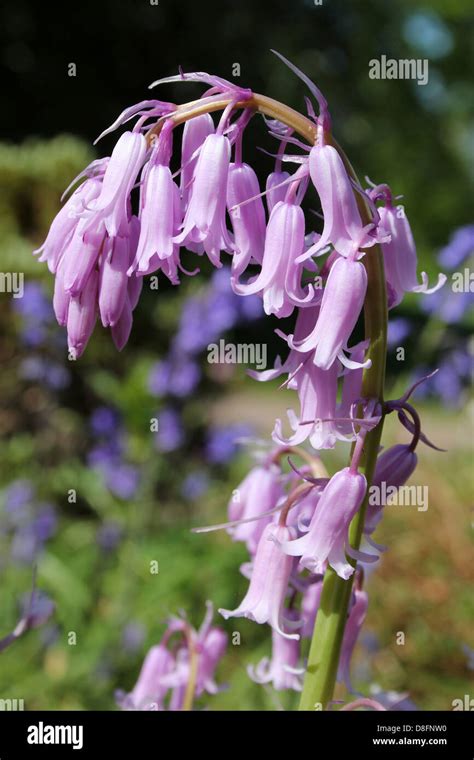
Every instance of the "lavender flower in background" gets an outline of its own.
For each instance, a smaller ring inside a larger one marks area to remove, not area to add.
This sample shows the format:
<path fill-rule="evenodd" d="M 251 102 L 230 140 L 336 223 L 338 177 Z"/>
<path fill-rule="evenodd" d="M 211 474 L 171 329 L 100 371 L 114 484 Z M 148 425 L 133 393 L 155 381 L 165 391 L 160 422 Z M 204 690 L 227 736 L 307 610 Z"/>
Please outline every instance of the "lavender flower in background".
<path fill-rule="evenodd" d="M 139 469 L 126 461 L 127 436 L 118 411 L 110 407 L 102 406 L 96 408 L 90 417 L 89 424 L 92 433 L 95 439 L 95 444 L 89 451 L 87 459 L 89 466 L 99 471 L 108 490 L 120 499 L 128 500 L 134 497 L 140 485 L 141 478 Z"/>
<path fill-rule="evenodd" d="M 134 689 L 128 694 L 121 690 L 116 693 L 116 701 L 122 710 L 175 710 L 192 709 L 194 700 L 204 694 L 216 694 L 220 689 L 215 681 L 215 672 L 227 648 L 227 636 L 221 628 L 212 625 L 213 606 L 208 601 L 206 614 L 199 630 L 194 629 L 184 616 L 171 618 L 160 643 L 153 646 L 147 653 Z M 189 691 L 189 684 L 194 688 Z"/>
<path fill-rule="evenodd" d="M 170 395 L 179 398 L 184 398 L 192 394 L 199 382 L 201 377 L 201 370 L 197 362 L 192 359 L 185 356 L 178 358 L 172 356 L 167 359 L 156 363 L 150 372 L 148 382 L 148 386 L 152 395 L 159 397 Z"/>
<path fill-rule="evenodd" d="M 164 408 L 159 412 L 158 419 L 158 430 L 155 434 L 155 446 L 160 452 L 165 453 L 175 451 L 181 447 L 185 439 L 184 429 L 182 423 L 179 413 L 175 410 L 171 408 Z"/>
<path fill-rule="evenodd" d="M 253 434 L 253 428 L 249 425 L 236 423 L 232 425 L 211 427 L 208 432 L 207 439 L 205 446 L 205 457 L 210 464 L 215 464 L 222 465 L 227 463 L 235 456 L 241 445 L 239 439 L 246 438 Z"/>
<path fill-rule="evenodd" d="M 48 621 L 55 611 L 55 604 L 47 594 L 36 587 L 36 569 L 33 570 L 33 582 L 31 592 L 20 599 L 20 619 L 12 632 L 0 640 L 0 653 L 12 644 L 30 630 L 38 628 L 42 626 Z"/>
<path fill-rule="evenodd" d="M 19 376 L 26 381 L 38 383 L 55 391 L 61 391 L 70 384 L 70 373 L 59 356 L 59 352 L 63 350 L 64 343 L 62 334 L 57 330 L 50 298 L 42 284 L 38 282 L 26 282 L 23 298 L 13 300 L 13 306 L 21 321 L 20 338 L 24 346 L 30 353 L 19 362 Z"/>
<path fill-rule="evenodd" d="M 210 484 L 209 476 L 202 470 L 190 473 L 186 476 L 181 487 L 181 494 L 186 501 L 193 501 L 198 499 L 206 493 Z"/>
<path fill-rule="evenodd" d="M 0 532 L 10 539 L 10 557 L 14 563 L 25 564 L 32 564 L 40 555 L 48 541 L 55 535 L 57 528 L 57 517 L 55 508 L 49 503 L 38 502 L 35 490 L 32 483 L 25 479 L 14 481 L 2 492 L 3 511 L 1 515 Z"/>
<path fill-rule="evenodd" d="M 467 267 L 469 274 L 469 263 L 472 269 L 474 253 L 474 225 L 466 225 L 455 230 L 451 236 L 449 243 L 438 253 L 438 261 L 440 265 L 451 271 L 451 280 L 446 287 L 434 294 L 433 299 L 423 297 L 422 304 L 423 310 L 449 325 L 454 325 L 470 314 L 474 305 L 474 293 L 470 284 L 466 287 L 458 287 L 455 281 L 458 276 L 465 274 L 461 268 Z"/>

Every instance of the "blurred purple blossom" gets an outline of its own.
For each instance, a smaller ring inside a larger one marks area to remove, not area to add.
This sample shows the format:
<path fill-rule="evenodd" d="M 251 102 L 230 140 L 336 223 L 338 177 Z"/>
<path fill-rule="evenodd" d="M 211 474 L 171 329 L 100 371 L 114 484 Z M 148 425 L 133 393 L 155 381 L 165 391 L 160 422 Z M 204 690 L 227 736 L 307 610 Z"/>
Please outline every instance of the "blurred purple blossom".
<path fill-rule="evenodd" d="M 30 514 L 30 509 L 34 495 L 32 484 L 27 479 L 21 479 L 12 482 L 3 492 L 5 514 L 12 525 L 17 525 L 24 521 Z"/>
<path fill-rule="evenodd" d="M 54 313 L 51 300 L 42 284 L 38 282 L 27 282 L 24 286 L 23 298 L 15 299 L 13 303 L 15 311 L 22 316 L 25 320 L 35 325 L 42 324 L 49 324 L 54 322 Z"/>
<path fill-rule="evenodd" d="M 164 453 L 170 452 L 180 448 L 184 441 L 184 431 L 181 419 L 177 411 L 171 408 L 166 408 L 161 410 L 158 416 L 158 430 L 155 436 L 155 444 L 157 449 Z"/>
<path fill-rule="evenodd" d="M 19 371 L 20 377 L 26 380 L 42 383 L 53 390 L 62 390 L 69 384 L 70 378 L 70 374 L 67 368 L 56 362 L 48 360 L 38 355 L 33 355 L 24 359 L 20 364 Z"/>
<path fill-rule="evenodd" d="M 121 499 L 128 500 L 134 497 L 138 489 L 140 481 L 140 474 L 138 469 L 130 464 L 121 463 L 106 469 L 105 476 L 105 483 L 110 492 Z"/>
<path fill-rule="evenodd" d="M 439 396 L 447 406 L 456 407 L 462 403 L 464 387 L 472 381 L 473 363 L 473 357 L 469 350 L 464 348 L 458 348 L 445 355 L 438 367 L 438 372 L 417 388 L 415 392 L 418 398 L 425 398 L 431 395 Z M 421 367 L 414 377 L 414 381 L 428 374 L 430 370 L 425 367 Z"/>
<path fill-rule="evenodd" d="M 231 460 L 237 452 L 239 447 L 239 439 L 249 437 L 253 432 L 251 426 L 239 423 L 235 423 L 224 427 L 214 427 L 209 430 L 205 448 L 206 459 L 213 464 L 224 464 Z"/>
<path fill-rule="evenodd" d="M 186 357 L 179 359 L 171 357 L 153 365 L 149 375 L 148 385 L 151 393 L 156 396 L 172 395 L 181 398 L 190 395 L 196 387 L 200 379 L 201 373 L 199 366 L 195 361 Z"/>
<path fill-rule="evenodd" d="M 188 474 L 184 480 L 181 489 L 181 494 L 186 500 L 191 501 L 198 499 L 209 489 L 209 478 L 206 472 L 202 471 L 199 471 Z"/>
<path fill-rule="evenodd" d="M 451 236 L 449 242 L 440 252 L 438 258 L 439 263 L 444 267 L 454 270 L 467 259 L 474 254 L 474 224 L 466 225 L 455 230 Z"/>
<path fill-rule="evenodd" d="M 114 435 L 118 430 L 120 422 L 120 416 L 117 410 L 113 409 L 112 407 L 100 406 L 93 411 L 90 418 L 90 427 L 93 435 L 97 437 Z"/>
<path fill-rule="evenodd" d="M 97 542 L 100 548 L 105 552 L 110 552 L 115 550 L 122 538 L 123 532 L 122 528 L 118 523 L 111 521 L 104 521 L 97 531 Z"/>
<path fill-rule="evenodd" d="M 400 346 L 410 333 L 412 329 L 412 326 L 407 318 L 399 317 L 389 321 L 388 328 L 387 342 L 390 348 Z"/>

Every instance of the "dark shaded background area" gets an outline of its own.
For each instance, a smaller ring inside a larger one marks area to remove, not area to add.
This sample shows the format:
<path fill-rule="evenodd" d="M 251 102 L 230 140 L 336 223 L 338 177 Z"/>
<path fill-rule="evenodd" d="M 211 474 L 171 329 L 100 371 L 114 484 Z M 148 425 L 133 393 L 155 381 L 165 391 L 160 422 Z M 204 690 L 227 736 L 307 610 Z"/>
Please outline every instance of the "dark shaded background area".
<path fill-rule="evenodd" d="M 420 233 L 419 244 L 442 245 L 446 239 L 445 218 L 449 218 L 453 228 L 467 220 L 471 201 L 463 183 L 468 179 L 467 152 L 474 142 L 468 130 L 474 103 L 472 78 L 473 44 L 472 6 L 468 0 L 446 3 L 439 0 L 418 6 L 411 2 L 370 1 L 358 5 L 344 0 L 327 0 L 319 7 L 310 0 L 263 2 L 229 2 L 160 0 L 157 6 L 146 0 L 122 2 L 105 1 L 63 4 L 3 2 L 0 19 L 2 54 L 5 77 L 2 89 L 3 118 L 0 127 L 2 138 L 18 142 L 30 133 L 49 138 L 60 131 L 80 135 L 90 141 L 128 105 L 148 96 L 147 85 L 157 77 L 175 73 L 179 64 L 186 70 L 208 70 L 230 78 L 233 62 L 241 65 L 241 83 L 302 108 L 304 89 L 269 51 L 273 47 L 283 52 L 314 78 L 329 98 L 337 134 L 349 152 L 376 181 L 391 180 L 397 192 L 404 192 L 408 208 L 416 204 L 415 232 Z M 368 78 L 368 60 L 381 55 L 398 58 L 430 58 L 430 83 L 424 87 L 410 81 L 373 81 Z M 188 85 L 163 88 L 157 98 L 184 100 L 202 91 Z M 434 28 L 412 20 L 420 11 L 436 22 Z M 68 63 L 77 64 L 77 77 L 68 77 Z M 381 177 L 381 158 L 392 176 Z"/>

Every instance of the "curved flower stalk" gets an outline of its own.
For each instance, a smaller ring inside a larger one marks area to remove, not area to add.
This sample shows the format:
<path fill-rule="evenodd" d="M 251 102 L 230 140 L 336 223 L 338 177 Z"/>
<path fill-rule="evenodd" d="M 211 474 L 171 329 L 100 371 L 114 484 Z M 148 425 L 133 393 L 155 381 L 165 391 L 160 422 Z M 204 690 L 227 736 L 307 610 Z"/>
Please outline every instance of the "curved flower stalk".
<path fill-rule="evenodd" d="M 295 670 L 296 645 L 315 621 L 301 700 L 301 710 L 330 705 L 338 672 L 347 680 L 350 659 L 368 600 L 359 582 L 355 592 L 351 586 L 359 564 L 376 560 L 378 555 L 359 551 L 364 533 L 368 541 L 382 513 L 367 509 L 372 477 L 401 484 L 415 468 L 417 440 L 427 442 L 407 395 L 395 402 L 383 403 L 386 350 L 387 306 L 397 305 L 406 291 L 430 292 L 424 273 L 421 287 L 416 279 L 416 252 L 407 218 L 395 210 L 387 184 L 363 190 L 348 160 L 333 138 L 328 102 L 313 82 L 281 55 L 277 54 L 306 85 L 318 108 L 306 97 L 307 117 L 277 101 L 205 72 L 183 73 L 153 83 L 199 81 L 208 87 L 201 98 L 181 105 L 152 100 L 127 108 L 107 132 L 136 120 L 120 138 L 110 157 L 92 163 L 77 181 L 81 182 L 53 223 L 40 255 L 55 275 L 54 309 L 59 323 L 67 327 L 71 359 L 81 356 L 99 316 L 120 350 L 127 343 L 144 276 L 157 271 L 178 286 L 180 273 L 188 274 L 181 265 L 181 247 L 200 257 L 205 253 L 213 266 L 220 269 L 222 251 L 231 257 L 231 284 L 238 295 L 258 294 L 266 312 L 280 318 L 296 315 L 294 333 L 286 336 L 278 329 L 290 352 L 270 370 L 250 375 L 262 382 L 286 375 L 283 386 L 298 393 L 300 413 L 289 412 L 291 432 L 287 438 L 278 419 L 272 435 L 279 448 L 252 470 L 240 487 L 241 500 L 229 505 L 229 523 L 223 524 L 234 540 L 245 541 L 250 555 L 249 590 L 236 610 L 220 610 L 225 618 L 244 616 L 273 628 L 275 649 L 272 660 L 252 670 L 258 681 L 300 688 L 300 673 Z M 175 651 L 173 671 L 159 675 L 160 685 L 168 687 L 170 708 L 190 708 L 195 694 L 214 691 L 213 671 L 224 647 L 224 638 L 215 628 L 196 634 L 184 620 L 173 622 L 167 635 L 179 632 L 188 644 Z M 269 137 L 279 141 L 275 166 L 264 182 L 242 158 L 242 138 L 255 114 L 263 114 Z M 412 444 L 379 454 L 384 414 L 396 410 L 401 424 L 413 434 Z M 350 464 L 329 476 L 317 452 L 333 448 L 339 440 L 353 442 Z M 320 198 L 323 221 L 320 231 L 308 222 L 302 203 L 310 182 Z M 169 169 L 172 152 L 183 124 L 179 187 Z M 141 701 L 143 683 L 148 684 L 148 666 L 130 702 Z M 159 649 L 149 660 L 158 671 L 167 659 Z M 292 472 L 285 471 L 282 459 L 289 453 Z M 282 170 L 283 162 L 297 165 L 293 173 Z M 365 340 L 356 336 L 363 316 Z M 310 451 L 298 447 L 308 441 Z M 216 124 L 211 114 L 220 113 Z"/>

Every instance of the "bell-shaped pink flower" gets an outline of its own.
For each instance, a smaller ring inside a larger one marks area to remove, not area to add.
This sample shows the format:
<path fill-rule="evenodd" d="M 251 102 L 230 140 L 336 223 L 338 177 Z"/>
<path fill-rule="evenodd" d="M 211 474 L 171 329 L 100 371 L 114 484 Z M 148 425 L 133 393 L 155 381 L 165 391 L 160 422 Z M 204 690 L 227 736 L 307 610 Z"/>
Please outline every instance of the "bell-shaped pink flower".
<path fill-rule="evenodd" d="M 363 226 L 351 183 L 343 162 L 337 150 L 332 146 L 318 142 L 311 150 L 309 156 L 309 168 L 311 178 L 320 198 L 324 221 L 324 227 L 320 240 L 305 253 L 303 258 L 308 258 L 331 243 L 341 256 L 349 256 L 359 249 L 369 247 L 380 240 L 374 232 L 374 224 Z"/>
<path fill-rule="evenodd" d="M 266 228 L 265 211 L 261 197 L 258 179 L 252 167 L 245 163 L 234 163 L 230 165 L 227 192 L 227 204 L 233 228 L 235 248 L 232 259 L 232 276 L 237 279 L 245 270 L 250 263 L 261 263 L 264 251 Z M 254 199 L 246 203 L 250 197 Z"/>
<path fill-rule="evenodd" d="M 265 657 L 255 666 L 248 666 L 247 671 L 251 679 L 259 684 L 271 683 L 276 690 L 283 690 L 290 689 L 300 692 L 302 688 L 304 669 L 298 665 L 300 657 L 300 644 L 298 640 L 285 638 L 273 629 L 272 634 L 272 658 Z M 294 619 L 295 615 L 290 609 L 287 614 Z"/>
<path fill-rule="evenodd" d="M 63 269 L 63 283 L 65 290 L 73 296 L 79 295 L 83 289 L 92 271 L 96 267 L 99 256 L 106 237 L 106 230 L 101 218 L 89 216 L 80 220 L 69 243 L 64 250 L 61 262 Z"/>
<path fill-rule="evenodd" d="M 175 237 L 175 243 L 186 246 L 188 242 L 195 243 L 202 243 L 205 251 L 213 264 L 217 267 L 221 267 L 220 256 L 221 250 L 232 250 L 232 244 L 226 226 L 226 207 L 227 185 L 230 157 L 230 143 L 226 136 L 219 134 L 210 134 L 205 140 L 200 151 L 193 177 L 193 187 L 190 200 L 185 214 L 182 232 Z"/>
<path fill-rule="evenodd" d="M 90 204 L 90 208 L 97 213 L 104 219 L 105 226 L 109 235 L 114 236 L 125 233 L 123 228 L 128 226 L 128 207 L 129 197 L 139 172 L 145 160 L 147 151 L 147 145 L 145 137 L 140 132 L 125 132 L 119 139 L 113 151 L 104 176 L 100 196 Z"/>
<path fill-rule="evenodd" d="M 327 371 L 316 366 L 308 359 L 303 367 L 296 372 L 290 386 L 297 390 L 300 403 L 299 417 L 291 409 L 287 412 L 293 434 L 286 438 L 283 434 L 281 420 L 277 419 L 272 436 L 274 441 L 280 445 L 287 445 L 296 446 L 308 439 L 315 450 L 333 448 L 336 442 L 338 435 L 335 422 L 337 394 L 338 362 L 334 362 Z"/>
<path fill-rule="evenodd" d="M 288 374 L 290 379 L 286 386 L 290 388 L 297 388 L 297 383 L 295 379 L 297 370 L 302 366 L 309 353 L 305 355 L 295 349 L 291 349 L 284 363 L 282 363 L 280 357 L 277 357 L 274 368 L 262 371 L 248 370 L 247 374 L 254 379 L 260 382 L 264 382 L 275 379 L 284 374 Z M 298 310 L 295 326 L 295 331 L 292 337 L 294 343 L 300 343 L 304 338 L 313 327 L 319 313 L 319 307 L 310 306 Z M 288 337 L 278 331 L 277 334 L 284 338 L 288 344 Z"/>
<path fill-rule="evenodd" d="M 147 654 L 143 663 L 136 685 L 130 693 L 119 697 L 119 704 L 123 709 L 134 710 L 141 710 L 162 709 L 164 698 L 168 689 L 162 682 L 163 677 L 171 673 L 174 667 L 174 658 L 164 645 L 160 644 L 152 647 Z"/>
<path fill-rule="evenodd" d="M 350 666 L 353 653 L 356 644 L 367 613 L 368 605 L 368 596 L 366 592 L 357 588 L 353 594 L 353 599 L 345 629 L 341 651 L 338 673 L 338 681 L 344 682 L 349 692 L 353 692 L 350 676 Z"/>
<path fill-rule="evenodd" d="M 67 321 L 68 343 L 69 353 L 72 359 L 76 359 L 81 356 L 94 329 L 97 317 L 97 302 L 99 275 L 97 270 L 93 270 L 90 275 L 86 284 L 80 295 L 71 298 L 69 303 Z"/>
<path fill-rule="evenodd" d="M 289 545 L 294 534 L 291 529 L 272 523 L 265 528 L 260 539 L 255 556 L 249 588 L 241 604 L 234 610 L 219 609 L 225 619 L 232 617 L 245 617 L 258 623 L 267 623 L 282 636 L 292 639 L 299 639 L 299 634 L 283 631 L 285 627 L 294 628 L 295 624 L 284 617 L 284 604 L 294 560 L 282 552 L 278 544 Z"/>
<path fill-rule="evenodd" d="M 364 265 L 355 259 L 339 257 L 331 267 L 323 294 L 319 315 L 312 331 L 302 341 L 291 341 L 290 345 L 299 351 L 304 352 L 314 351 L 314 364 L 325 370 L 329 369 L 338 358 L 344 365 L 352 367 L 344 355 L 343 350 L 347 348 L 347 343 L 359 317 L 364 301 L 367 288 L 367 275 Z"/>
<path fill-rule="evenodd" d="M 229 503 L 229 520 L 246 520 L 250 518 L 256 518 L 266 512 L 273 509 L 284 495 L 281 479 L 281 473 L 279 467 L 275 464 L 271 463 L 267 465 L 259 465 L 253 468 L 234 492 Z M 271 514 L 251 521 L 242 523 L 228 530 L 234 541 L 244 541 L 251 555 L 255 554 L 260 539 L 264 529 L 273 519 Z"/>
<path fill-rule="evenodd" d="M 155 271 L 160 265 L 161 260 L 172 256 L 174 243 L 173 238 L 177 231 L 176 217 L 174 205 L 176 201 L 175 187 L 169 167 L 158 163 L 154 163 L 146 169 L 143 181 L 140 214 L 141 228 L 135 258 L 130 270 L 144 275 Z"/>
<path fill-rule="evenodd" d="M 183 210 L 186 211 L 193 188 L 193 177 L 199 153 L 199 150 L 208 136 L 214 133 L 214 124 L 210 114 L 203 114 L 186 122 L 184 126 L 181 149 L 181 164 L 180 189 L 183 206 Z"/>
<path fill-rule="evenodd" d="M 394 207 L 388 200 L 386 206 L 379 208 L 380 222 L 390 235 L 390 240 L 382 244 L 382 248 L 384 259 L 385 273 L 387 281 L 388 301 L 389 308 L 396 306 L 402 301 L 405 292 L 413 292 L 429 294 L 434 293 L 446 283 L 446 275 L 439 273 L 437 284 L 431 288 L 428 287 L 428 275 L 422 271 L 422 284 L 418 284 L 417 271 L 417 259 L 416 248 L 410 226 L 403 206 Z"/>
<path fill-rule="evenodd" d="M 263 296 L 264 309 L 267 314 L 274 314 L 280 317 L 290 316 L 295 306 L 307 303 L 312 299 L 314 291 L 313 286 L 309 284 L 305 294 L 301 285 L 302 265 L 297 265 L 296 260 L 304 248 L 305 226 L 304 214 L 299 205 L 291 202 L 280 202 L 273 208 L 267 228 L 262 266 L 259 275 L 251 282 L 244 285 L 234 280 L 233 289 L 240 295 L 249 295 L 259 293 Z"/>
<path fill-rule="evenodd" d="M 86 208 L 99 196 L 102 186 L 102 178 L 94 175 L 83 182 L 74 192 L 58 213 L 51 225 L 45 243 L 34 253 L 41 253 L 38 260 L 42 262 L 46 261 L 49 269 L 52 273 L 56 272 L 64 252 L 72 240 L 73 234 L 81 220 L 81 216 Z M 87 174 L 89 166 L 85 173 Z"/>
<path fill-rule="evenodd" d="M 104 327 L 113 326 L 118 322 L 124 307 L 128 291 L 128 280 L 127 273 L 130 258 L 129 247 L 129 241 L 127 237 L 117 236 L 108 240 L 102 255 L 100 268 L 98 304 L 102 323 Z"/>
<path fill-rule="evenodd" d="M 62 259 L 57 268 L 55 278 L 53 298 L 53 307 L 56 318 L 59 325 L 64 327 L 67 323 L 69 304 L 71 297 L 69 293 L 65 291 L 64 282 L 64 259 Z"/>
<path fill-rule="evenodd" d="M 196 696 L 199 696 L 205 692 L 209 694 L 218 694 L 219 688 L 215 680 L 215 672 L 226 650 L 228 638 L 226 633 L 220 627 L 211 627 L 204 635 L 200 635 L 198 642 L 198 672 L 196 686 Z"/>
<path fill-rule="evenodd" d="M 303 536 L 293 541 L 282 542 L 281 547 L 288 556 L 301 556 L 300 565 L 315 573 L 323 573 L 326 560 L 341 578 L 348 579 L 355 570 L 345 557 L 345 553 L 349 548 L 348 530 L 351 521 L 359 509 L 366 491 L 366 480 L 363 475 L 347 467 L 336 473 L 331 479 L 323 491 L 307 533 Z"/>
<path fill-rule="evenodd" d="M 268 211 L 270 215 L 274 207 L 279 202 L 284 202 L 288 186 L 286 183 L 290 176 L 289 172 L 283 171 L 274 171 L 268 175 L 266 183 L 266 195 Z"/>

